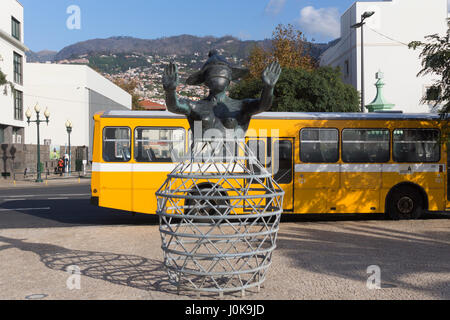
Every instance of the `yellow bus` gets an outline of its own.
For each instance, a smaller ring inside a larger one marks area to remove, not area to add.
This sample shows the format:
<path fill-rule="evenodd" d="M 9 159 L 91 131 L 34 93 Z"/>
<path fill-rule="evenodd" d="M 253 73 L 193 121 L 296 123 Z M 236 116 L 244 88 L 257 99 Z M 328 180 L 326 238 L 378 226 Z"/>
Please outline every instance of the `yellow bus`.
<path fill-rule="evenodd" d="M 375 113 L 366 114 L 342 113 L 264 113 L 253 117 L 246 139 L 263 164 L 277 169 L 273 177 L 285 191 L 284 214 L 367 213 L 384 213 L 392 219 L 417 219 L 426 211 L 445 211 L 449 199 L 447 173 L 447 146 L 443 138 L 443 132 L 448 123 L 437 115 L 427 114 Z M 155 214 L 157 209 L 156 192 L 176 165 L 172 159 L 171 154 L 183 155 L 188 149 L 191 135 L 186 117 L 165 112 L 125 111 L 111 111 L 95 115 L 92 173 L 92 203 L 99 206 L 137 213 Z"/>

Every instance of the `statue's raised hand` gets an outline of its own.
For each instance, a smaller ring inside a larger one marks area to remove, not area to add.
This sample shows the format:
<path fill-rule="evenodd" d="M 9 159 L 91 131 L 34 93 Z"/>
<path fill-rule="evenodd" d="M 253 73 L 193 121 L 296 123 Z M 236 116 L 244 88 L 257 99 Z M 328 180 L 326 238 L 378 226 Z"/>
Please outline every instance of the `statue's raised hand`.
<path fill-rule="evenodd" d="M 176 90 L 177 87 L 179 82 L 178 70 L 176 65 L 172 62 L 167 66 L 165 68 L 164 73 L 162 79 L 164 90 L 168 91 L 171 90 Z"/>
<path fill-rule="evenodd" d="M 262 77 L 263 82 L 266 86 L 273 87 L 275 86 L 279 79 L 281 72 L 281 68 L 278 62 L 274 61 L 264 70 Z"/>

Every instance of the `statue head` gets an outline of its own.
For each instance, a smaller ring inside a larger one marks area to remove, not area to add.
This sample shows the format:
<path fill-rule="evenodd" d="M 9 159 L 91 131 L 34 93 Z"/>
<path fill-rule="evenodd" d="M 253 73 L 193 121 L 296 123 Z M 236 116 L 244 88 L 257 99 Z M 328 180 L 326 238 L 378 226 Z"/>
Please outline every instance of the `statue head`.
<path fill-rule="evenodd" d="M 186 83 L 189 85 L 199 85 L 204 83 L 212 92 L 222 92 L 226 90 L 231 82 L 247 75 L 249 70 L 242 68 L 237 68 L 233 67 L 222 57 L 219 54 L 215 49 L 209 52 L 209 58 L 200 71 L 195 73 L 187 79 Z"/>

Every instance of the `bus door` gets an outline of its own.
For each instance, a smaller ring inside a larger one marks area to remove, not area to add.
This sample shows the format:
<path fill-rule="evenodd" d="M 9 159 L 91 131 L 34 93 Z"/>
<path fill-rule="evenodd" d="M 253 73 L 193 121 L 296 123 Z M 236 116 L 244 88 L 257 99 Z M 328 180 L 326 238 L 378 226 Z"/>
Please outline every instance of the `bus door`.
<path fill-rule="evenodd" d="M 295 138 L 281 138 L 279 139 L 273 139 L 272 146 L 272 162 L 271 167 L 274 179 L 285 192 L 283 208 L 285 212 L 293 212 L 294 206 L 294 166 L 293 151 L 295 144 Z"/>
<path fill-rule="evenodd" d="M 103 207 L 112 208 L 122 210 L 131 211 L 132 203 L 131 148 L 132 133 L 130 127 L 105 127 L 103 130 L 103 152 L 102 156 L 104 162 L 99 164 L 101 173 L 100 184 L 100 193 L 101 195 L 99 205 Z"/>

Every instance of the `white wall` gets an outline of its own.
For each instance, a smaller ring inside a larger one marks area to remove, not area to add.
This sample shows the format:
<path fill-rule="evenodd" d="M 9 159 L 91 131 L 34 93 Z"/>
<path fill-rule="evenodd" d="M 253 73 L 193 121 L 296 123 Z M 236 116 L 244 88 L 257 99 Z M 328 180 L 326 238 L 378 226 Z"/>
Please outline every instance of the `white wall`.
<path fill-rule="evenodd" d="M 93 90 L 126 107 L 131 110 L 132 106 L 132 102 L 130 94 L 123 90 L 107 79 L 92 69 L 87 67 L 85 68 L 86 74 L 86 78 L 87 80 L 86 85 L 89 89 Z"/>
<path fill-rule="evenodd" d="M 26 60 L 24 49 L 27 49 L 23 44 L 23 32 L 24 28 L 23 17 L 23 8 L 21 4 L 15 0 L 1 0 L 0 21 L 0 69 L 7 77 L 8 81 L 14 82 L 14 74 L 13 63 L 14 51 L 23 57 L 23 66 Z M 19 121 L 14 119 L 14 101 L 13 94 L 9 86 L 7 86 L 7 95 L 4 94 L 4 87 L 0 87 L 0 124 L 8 126 L 20 127 L 24 127 L 24 121 Z M 21 42 L 20 42 L 11 37 L 11 16 L 14 16 L 21 24 Z M 14 84 L 17 90 L 24 92 L 24 87 L 19 84 Z M 24 66 L 23 72 L 23 76 L 26 77 L 26 71 Z"/>
<path fill-rule="evenodd" d="M 16 0 L 0 0 L 1 2 L 0 9 L 1 7 L 0 14 L 0 29 L 7 33 L 7 34 L 11 34 L 11 15 L 20 22 L 22 27 L 21 30 L 22 35 L 21 36 L 21 41 L 24 42 L 24 30 L 23 26 L 24 16 L 24 10 L 22 5 Z"/>
<path fill-rule="evenodd" d="M 41 144 L 46 139 L 50 139 L 53 145 L 63 145 L 67 143 L 67 134 L 65 126 L 65 122 L 70 119 L 74 127 L 74 133 L 71 137 L 73 145 L 87 145 L 88 142 L 86 122 L 87 117 L 88 101 L 87 90 L 80 89 L 86 84 L 86 79 L 84 69 L 76 66 L 49 65 L 32 63 L 27 63 L 27 77 L 25 81 L 26 90 L 25 103 L 25 112 L 29 107 L 33 113 L 32 120 L 35 120 L 36 116 L 34 110 L 34 106 L 38 103 L 42 109 L 41 118 L 44 118 L 43 113 L 47 107 L 51 113 L 49 125 L 41 125 Z M 36 124 L 33 124 L 25 129 L 25 144 L 37 144 Z"/>
<path fill-rule="evenodd" d="M 14 101 L 13 94 L 9 85 L 6 86 L 7 91 L 7 95 L 4 95 L 4 91 L 5 87 L 3 85 L 0 89 L 0 124 L 14 126 L 19 127 L 23 127 L 24 125 L 23 121 L 14 120 Z M 15 47 L 8 42 L 4 41 L 0 37 L 0 68 L 3 73 L 6 74 L 6 79 L 9 81 L 14 82 L 13 61 L 13 57 L 15 51 L 23 57 L 23 63 L 25 66 L 25 56 L 24 52 Z M 14 85 L 15 89 L 19 90 L 24 92 L 24 87 L 21 85 L 15 83 Z M 24 67 L 23 74 L 25 78 L 26 75 L 26 71 Z"/>
<path fill-rule="evenodd" d="M 39 103 L 43 113 L 47 107 L 51 114 L 49 126 L 41 125 L 41 144 L 46 139 L 51 139 L 51 145 L 66 145 L 68 140 L 65 124 L 68 119 L 73 123 L 73 131 L 71 135 L 71 145 L 76 146 L 90 146 L 89 131 L 89 90 L 93 90 L 131 109 L 131 96 L 127 93 L 88 67 L 81 65 L 70 65 L 30 63 L 27 66 L 27 77 L 25 83 L 27 94 L 25 100 L 26 105 L 25 110 L 29 107 L 33 110 L 35 104 Z M 26 144 L 37 144 L 36 125 L 26 128 L 25 140 Z M 34 120 L 36 114 L 32 111 Z"/>
<path fill-rule="evenodd" d="M 361 90 L 360 61 L 361 54 L 360 29 L 354 30 L 349 26 L 358 22 L 365 11 L 375 11 L 375 15 L 367 19 L 367 23 L 364 28 L 365 68 L 365 101 L 368 105 L 375 97 L 376 93 L 375 82 L 375 73 L 380 70 L 384 73 L 386 85 L 383 90 L 388 101 L 397 105 L 397 109 L 406 112 L 429 112 L 431 107 L 420 102 L 426 87 L 433 83 L 434 76 L 416 77 L 421 68 L 420 50 L 415 51 L 406 47 L 409 42 L 416 40 L 423 41 L 425 36 L 437 33 L 444 35 L 447 29 L 446 19 L 448 15 L 447 0 L 434 0 L 430 1 L 416 0 L 394 0 L 388 1 L 356 2 L 341 18 L 342 35 L 341 41 L 322 55 L 321 65 L 341 66 L 342 72 L 346 60 L 350 61 L 350 75 L 343 80 Z"/>

